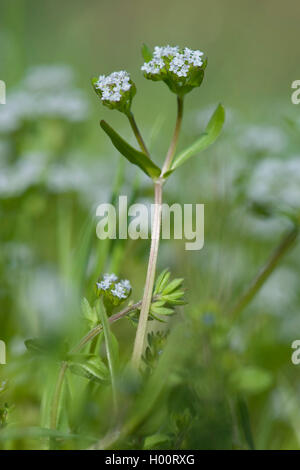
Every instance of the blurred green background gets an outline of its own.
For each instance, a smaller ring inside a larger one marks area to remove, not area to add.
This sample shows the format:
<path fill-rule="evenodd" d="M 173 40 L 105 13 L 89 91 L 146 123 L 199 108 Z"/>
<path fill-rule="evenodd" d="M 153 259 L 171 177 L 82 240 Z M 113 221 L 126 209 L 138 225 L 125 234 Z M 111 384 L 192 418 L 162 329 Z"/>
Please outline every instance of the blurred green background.
<path fill-rule="evenodd" d="M 0 445 L 6 448 L 46 448 L 43 439 L 31 439 L 26 427 L 48 426 L 45 409 L 58 369 L 28 357 L 23 340 L 45 335 L 60 349 L 66 337 L 73 344 L 83 330 L 80 320 L 80 303 L 82 296 L 93 298 L 95 281 L 102 271 L 114 271 L 132 281 L 134 301 L 141 298 L 146 270 L 149 242 L 144 240 L 107 243 L 96 240 L 94 212 L 98 204 L 126 194 L 134 201 L 152 202 L 152 187 L 125 163 L 99 127 L 99 119 L 105 119 L 134 144 L 129 127 L 122 115 L 104 108 L 92 89 L 89 78 L 117 70 L 127 69 L 138 87 L 132 108 L 157 164 L 161 163 L 168 146 L 175 120 L 175 98 L 163 84 L 146 81 L 140 71 L 142 45 L 180 45 L 202 50 L 208 55 L 208 65 L 203 85 L 187 97 L 180 148 L 194 140 L 203 131 L 213 109 L 221 101 L 228 113 L 224 131 L 217 144 L 182 168 L 166 183 L 165 202 L 205 203 L 205 247 L 199 252 L 184 251 L 184 241 L 161 241 L 159 271 L 168 265 L 174 276 L 184 277 L 188 303 L 173 321 L 181 325 L 183 349 L 187 351 L 170 386 L 173 410 L 167 410 L 166 395 L 150 418 L 131 437 L 130 448 L 147 448 L 145 437 L 159 432 L 172 437 L 162 444 L 169 448 L 248 448 L 285 449 L 300 448 L 300 369 L 291 362 L 291 343 L 300 336 L 299 249 L 297 243 L 283 259 L 251 304 L 234 319 L 226 314 L 249 284 L 291 225 L 291 218 L 299 218 L 300 200 L 300 129 L 299 108 L 291 103 L 291 83 L 299 77 L 299 1 L 257 0 L 120 1 L 72 0 L 44 2 L 36 0 L 0 0 L 0 77 L 7 85 L 7 105 L 0 105 L 0 336 L 7 344 L 7 366 L 0 365 L 0 427 L 21 429 L 15 438 L 0 433 Z M 97 437 L 106 396 L 84 391 L 86 385 L 83 379 L 77 383 L 80 404 L 71 424 L 63 421 L 61 428 Z M 125 319 L 113 328 L 125 358 L 131 353 L 135 330 Z M 257 204 L 267 208 L 268 218 L 252 211 Z M 80 447 L 77 441 L 67 442 L 64 447 Z"/>

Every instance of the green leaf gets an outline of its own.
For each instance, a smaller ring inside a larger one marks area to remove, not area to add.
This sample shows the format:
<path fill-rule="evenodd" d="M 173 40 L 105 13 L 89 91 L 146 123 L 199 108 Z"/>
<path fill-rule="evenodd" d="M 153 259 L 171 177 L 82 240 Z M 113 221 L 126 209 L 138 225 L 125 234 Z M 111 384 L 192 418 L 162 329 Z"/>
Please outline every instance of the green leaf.
<path fill-rule="evenodd" d="M 200 137 L 196 142 L 182 152 L 176 157 L 174 162 L 171 168 L 171 172 L 185 162 L 191 157 L 199 153 L 204 150 L 208 147 L 215 142 L 221 131 L 225 120 L 225 111 L 223 105 L 219 104 L 209 122 L 204 133 Z"/>
<path fill-rule="evenodd" d="M 144 58 L 145 62 L 148 62 L 152 60 L 152 53 L 149 47 L 144 43 L 141 50 L 143 58 Z"/>
<path fill-rule="evenodd" d="M 179 278 L 171 281 L 163 290 L 162 294 L 164 295 L 169 294 L 173 292 L 182 284 L 184 279 L 183 278 Z"/>
<path fill-rule="evenodd" d="M 152 306 L 151 307 L 151 312 L 157 315 L 172 315 L 174 313 L 173 309 L 164 307 L 156 307 L 155 304 Z"/>
<path fill-rule="evenodd" d="M 95 326 L 98 322 L 98 316 L 95 308 L 92 308 L 86 298 L 83 298 L 81 303 L 82 311 L 84 317 L 89 323 L 91 327 Z"/>
<path fill-rule="evenodd" d="M 272 376 L 269 371 L 256 367 L 249 366 L 237 370 L 231 374 L 230 381 L 231 386 L 237 391 L 246 394 L 252 395 L 261 393 L 268 389 L 272 384 L 273 380 Z"/>
<path fill-rule="evenodd" d="M 166 319 L 160 318 L 157 316 L 156 315 L 151 309 L 150 312 L 150 318 L 153 319 L 154 319 L 162 323 L 166 323 L 168 321 L 164 320 Z"/>
<path fill-rule="evenodd" d="M 170 441 L 170 436 L 163 434 L 155 434 L 145 438 L 144 444 L 143 448 L 146 450 L 152 450 L 156 447 Z"/>
<path fill-rule="evenodd" d="M 44 343 L 40 340 L 36 338 L 32 339 L 29 339 L 24 342 L 26 347 L 29 352 L 36 354 L 44 354 L 48 351 Z"/>
<path fill-rule="evenodd" d="M 151 178 L 155 178 L 160 176 L 161 171 L 159 167 L 145 154 L 139 151 L 134 148 L 129 144 L 110 126 L 103 120 L 100 123 L 102 128 L 106 133 L 109 137 L 116 148 L 125 158 L 133 164 L 138 166 Z"/>
<path fill-rule="evenodd" d="M 160 297 L 164 300 L 165 304 L 174 305 L 185 305 L 188 303 L 182 298 L 183 296 L 183 294 L 182 294 L 176 298 L 173 297 L 173 294 L 169 295 Z"/>
<path fill-rule="evenodd" d="M 57 341 L 58 337 L 50 336 L 49 337 L 33 338 L 23 341 L 27 349 L 31 354 L 41 356 L 51 356 L 49 357 L 59 356 L 63 358 L 68 349 L 68 345 L 64 342 L 64 343 L 60 345 L 60 348 L 57 347 Z"/>
<path fill-rule="evenodd" d="M 82 376 L 89 379 L 89 380 L 101 383 L 108 381 L 108 369 L 99 356 L 91 354 L 79 354 L 77 355 L 71 355 L 69 362 L 69 368 L 71 372 L 77 375 Z"/>
<path fill-rule="evenodd" d="M 155 286 L 154 294 L 157 294 L 161 292 L 166 285 L 169 279 L 170 275 L 170 273 L 168 269 L 167 268 L 161 272 L 156 281 Z"/>

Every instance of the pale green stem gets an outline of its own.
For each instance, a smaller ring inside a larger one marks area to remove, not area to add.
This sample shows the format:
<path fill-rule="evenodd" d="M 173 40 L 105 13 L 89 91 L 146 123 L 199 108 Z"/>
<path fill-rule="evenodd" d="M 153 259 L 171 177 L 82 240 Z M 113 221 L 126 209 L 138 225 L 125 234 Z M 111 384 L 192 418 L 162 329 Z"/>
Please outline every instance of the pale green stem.
<path fill-rule="evenodd" d="M 162 182 L 158 180 L 155 184 L 155 204 L 152 228 L 151 241 L 151 245 L 146 279 L 142 304 L 135 340 L 132 358 L 132 363 L 133 367 L 138 369 L 143 351 L 145 337 L 146 333 L 148 316 L 150 307 L 154 283 L 160 237 L 161 221 L 162 199 Z"/>
<path fill-rule="evenodd" d="M 163 166 L 161 175 L 163 176 L 166 172 L 170 170 L 172 162 L 176 149 L 179 135 L 181 127 L 183 114 L 183 98 L 178 96 L 177 97 L 177 118 L 173 137 L 170 144 L 165 161 Z"/>
<path fill-rule="evenodd" d="M 135 340 L 132 358 L 132 364 L 135 369 L 139 368 L 144 348 L 145 339 L 150 306 L 155 278 L 160 236 L 161 226 L 162 199 L 163 193 L 163 176 L 171 167 L 172 162 L 176 149 L 182 121 L 183 109 L 183 100 L 181 97 L 177 97 L 177 116 L 174 134 L 167 153 L 160 178 L 154 182 L 155 206 L 152 229 L 152 237 L 149 258 L 145 285 L 143 298 L 139 321 L 137 330 Z"/>
<path fill-rule="evenodd" d="M 101 301 L 100 309 L 99 310 L 100 318 L 103 328 L 105 343 L 107 359 L 110 373 L 112 390 L 114 409 L 116 415 L 117 412 L 117 398 L 116 383 L 115 364 L 113 354 L 113 349 L 111 336 L 108 319 L 106 311 Z"/>
<path fill-rule="evenodd" d="M 127 115 L 128 118 L 133 131 L 136 138 L 139 144 L 142 151 L 150 158 L 150 156 L 149 152 L 147 148 L 140 132 L 136 123 L 133 113 L 130 111 Z"/>

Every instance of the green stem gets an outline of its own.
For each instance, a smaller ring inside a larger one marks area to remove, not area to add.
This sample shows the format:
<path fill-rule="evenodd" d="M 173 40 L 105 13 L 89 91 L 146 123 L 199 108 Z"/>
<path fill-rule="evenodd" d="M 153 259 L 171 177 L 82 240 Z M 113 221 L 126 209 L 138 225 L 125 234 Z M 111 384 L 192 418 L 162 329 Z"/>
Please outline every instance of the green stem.
<path fill-rule="evenodd" d="M 273 252 L 270 257 L 257 275 L 233 308 L 229 313 L 233 318 L 244 309 L 252 300 L 258 292 L 262 286 L 270 276 L 288 250 L 292 247 L 298 235 L 299 231 L 299 226 L 293 226 L 285 235 L 278 246 Z"/>
<path fill-rule="evenodd" d="M 148 150 L 143 139 L 135 120 L 133 113 L 130 111 L 127 115 L 128 118 L 133 131 L 138 142 L 142 151 L 150 158 L 150 155 Z"/>
<path fill-rule="evenodd" d="M 160 180 L 154 183 L 155 193 L 155 205 L 151 238 L 152 236 L 148 265 L 147 273 L 144 291 L 138 326 L 136 334 L 132 358 L 132 364 L 134 368 L 138 369 L 139 367 L 143 351 L 144 344 L 147 326 L 148 316 L 151 302 L 155 276 L 158 252 L 160 238 L 161 222 L 162 198 L 162 181 Z"/>
<path fill-rule="evenodd" d="M 135 340 L 132 357 L 132 365 L 135 370 L 139 368 L 143 352 L 148 320 L 149 312 L 154 284 L 160 238 L 162 205 L 163 189 L 163 175 L 170 169 L 175 152 L 181 127 L 183 112 L 183 98 L 178 96 L 177 99 L 177 118 L 174 133 L 164 163 L 160 178 L 154 181 L 155 207 L 152 229 L 152 237 L 149 258 L 142 305 Z"/>
<path fill-rule="evenodd" d="M 60 400 L 60 398 L 62 391 L 64 379 L 67 368 L 67 364 L 64 360 L 64 362 L 62 362 L 54 392 L 52 403 L 51 411 L 50 424 L 50 428 L 52 429 L 56 429 L 57 423 L 58 411 Z"/>
<path fill-rule="evenodd" d="M 179 135 L 181 127 L 183 114 L 183 98 L 178 96 L 177 97 L 177 118 L 174 132 L 172 140 L 169 147 L 165 161 L 163 166 L 161 175 L 163 176 L 166 172 L 170 170 L 172 162 L 176 149 Z"/>
<path fill-rule="evenodd" d="M 113 351 L 112 338 L 109 326 L 108 318 L 102 301 L 101 302 L 99 312 L 101 321 L 103 328 L 105 342 L 107 359 L 110 373 L 112 390 L 114 409 L 116 415 L 117 409 L 117 397 L 116 384 L 115 363 Z"/>

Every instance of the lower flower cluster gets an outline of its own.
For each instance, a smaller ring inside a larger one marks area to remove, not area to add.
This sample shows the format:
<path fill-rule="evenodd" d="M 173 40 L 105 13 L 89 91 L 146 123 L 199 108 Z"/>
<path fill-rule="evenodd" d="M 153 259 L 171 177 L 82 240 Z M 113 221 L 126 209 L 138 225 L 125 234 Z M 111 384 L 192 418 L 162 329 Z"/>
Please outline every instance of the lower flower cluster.
<path fill-rule="evenodd" d="M 118 306 L 130 296 L 132 289 L 131 285 L 129 280 L 120 280 L 114 273 L 110 274 L 106 273 L 100 278 L 96 284 L 97 288 L 97 292 L 99 296 L 102 296 L 104 303 L 112 307 Z"/>

